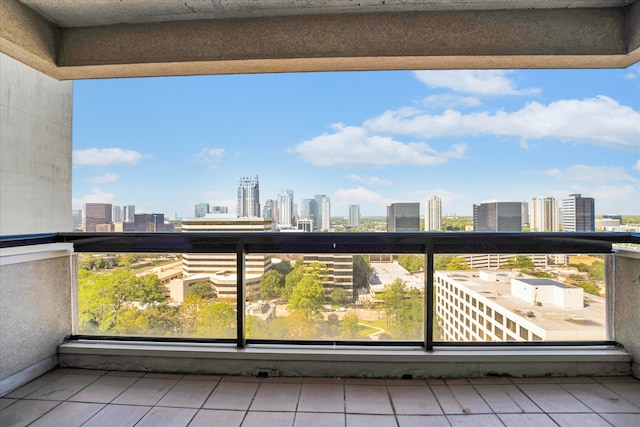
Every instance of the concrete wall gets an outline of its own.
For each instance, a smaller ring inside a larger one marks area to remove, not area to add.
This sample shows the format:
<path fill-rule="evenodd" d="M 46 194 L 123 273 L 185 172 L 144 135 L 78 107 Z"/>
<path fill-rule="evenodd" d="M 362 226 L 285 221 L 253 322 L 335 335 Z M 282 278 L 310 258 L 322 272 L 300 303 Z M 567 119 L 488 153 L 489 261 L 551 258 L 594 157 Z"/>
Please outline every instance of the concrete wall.
<path fill-rule="evenodd" d="M 625 350 L 632 354 L 632 370 L 635 376 L 640 378 L 640 252 L 619 250 L 613 258 L 614 292 L 614 328 L 615 340 L 624 346 Z"/>
<path fill-rule="evenodd" d="M 71 231 L 72 86 L 72 82 L 57 81 L 5 55 L 0 53 L 0 153 L 0 235 L 63 231 Z"/>
<path fill-rule="evenodd" d="M 0 396 L 42 374 L 57 365 L 57 346 L 63 341 L 64 337 L 72 333 L 72 305 L 71 290 L 75 271 L 72 276 L 72 248 L 70 244 L 51 244 L 17 248 L 3 249 L 0 253 Z"/>

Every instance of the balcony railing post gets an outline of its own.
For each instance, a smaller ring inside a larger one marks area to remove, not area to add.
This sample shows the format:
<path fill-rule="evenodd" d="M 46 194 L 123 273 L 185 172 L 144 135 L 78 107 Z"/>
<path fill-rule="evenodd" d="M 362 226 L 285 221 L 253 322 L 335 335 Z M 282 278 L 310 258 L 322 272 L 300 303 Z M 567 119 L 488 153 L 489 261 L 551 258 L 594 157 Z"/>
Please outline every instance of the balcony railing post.
<path fill-rule="evenodd" d="M 246 345 L 245 322 L 245 313 L 246 309 L 245 304 L 245 264 L 246 254 L 245 245 L 238 242 L 236 251 L 237 259 L 236 263 L 237 269 L 237 287 L 236 291 L 237 303 L 237 320 L 236 324 L 237 328 L 237 335 L 236 342 L 237 348 L 244 348 Z"/>
<path fill-rule="evenodd" d="M 434 258 L 433 247 L 427 246 L 425 253 L 425 267 L 424 269 L 426 277 L 425 283 L 424 304 L 424 314 L 425 320 L 424 325 L 425 331 L 424 329 L 425 343 L 424 341 L 425 350 L 430 352 L 433 351 L 433 333 L 434 323 L 433 306 L 434 290 L 433 286 L 434 266 Z"/>

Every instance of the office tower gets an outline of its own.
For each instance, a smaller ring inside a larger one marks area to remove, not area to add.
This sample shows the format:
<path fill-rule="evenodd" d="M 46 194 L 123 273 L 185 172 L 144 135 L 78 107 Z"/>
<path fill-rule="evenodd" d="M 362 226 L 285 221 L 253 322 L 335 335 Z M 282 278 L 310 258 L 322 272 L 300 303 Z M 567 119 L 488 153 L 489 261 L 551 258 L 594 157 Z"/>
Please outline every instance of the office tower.
<path fill-rule="evenodd" d="M 137 232 L 165 232 L 164 213 L 144 213 L 142 214 L 135 214 L 134 221 L 134 230 Z"/>
<path fill-rule="evenodd" d="M 305 232 L 312 232 L 313 230 L 313 220 L 306 218 L 298 218 L 296 222 L 297 226 L 297 230 Z"/>
<path fill-rule="evenodd" d="M 101 224 L 108 224 L 112 222 L 112 204 L 100 203 L 85 203 L 84 205 L 82 221 L 82 227 L 85 232 L 96 232 L 96 225 Z"/>
<path fill-rule="evenodd" d="M 294 202 L 293 204 L 294 196 L 292 190 L 283 190 L 280 194 L 278 198 L 278 225 L 285 227 L 289 227 L 293 225 L 294 213 L 293 208 Z"/>
<path fill-rule="evenodd" d="M 306 264 L 317 263 L 323 263 L 326 267 L 326 275 L 321 276 L 322 284 L 326 297 L 330 297 L 334 289 L 341 288 L 346 292 L 346 297 L 351 302 L 357 294 L 354 290 L 354 255 L 350 254 L 305 254 L 302 261 Z"/>
<path fill-rule="evenodd" d="M 133 205 L 127 205 L 123 206 L 123 222 L 129 222 L 133 223 L 135 220 L 135 206 Z"/>
<path fill-rule="evenodd" d="M 529 208 L 528 203 L 529 202 L 523 201 L 521 203 L 521 225 L 528 224 L 530 224 L 529 212 Z"/>
<path fill-rule="evenodd" d="M 237 194 L 237 199 L 236 214 L 238 218 L 247 217 L 260 217 L 259 187 L 258 176 L 253 177 L 240 177 Z"/>
<path fill-rule="evenodd" d="M 226 206 L 219 206 L 213 205 L 215 206 L 210 206 L 209 211 L 209 213 L 218 214 L 227 214 L 228 212 L 228 207 Z"/>
<path fill-rule="evenodd" d="M 579 194 L 571 194 L 568 199 L 563 199 L 562 206 L 562 231 L 577 232 L 591 232 L 595 231 L 595 218 L 594 207 L 595 203 L 593 198 L 584 198 Z"/>
<path fill-rule="evenodd" d="M 83 213 L 82 209 L 73 209 L 72 212 L 72 230 L 75 231 L 81 230 L 82 228 Z"/>
<path fill-rule="evenodd" d="M 359 205 L 355 204 L 356 205 L 349 205 L 349 209 L 348 226 L 353 227 L 359 227 L 360 225 L 360 209 Z"/>
<path fill-rule="evenodd" d="M 553 197 L 548 196 L 543 198 L 541 197 L 532 199 L 531 208 L 531 218 L 530 227 L 531 231 L 546 232 L 555 232 L 559 231 L 558 210 L 556 199 Z"/>
<path fill-rule="evenodd" d="M 399 232 L 420 231 L 420 210 L 419 203 L 394 203 L 387 206 L 387 232 Z"/>
<path fill-rule="evenodd" d="M 237 255 L 233 253 L 184 253 L 183 258 L 183 264 L 184 282 L 189 283 L 194 283 L 198 281 L 209 280 L 214 286 L 219 298 L 237 298 Z M 268 232 L 272 230 L 271 220 L 266 218 L 238 218 L 227 217 L 219 219 L 201 218 L 183 221 L 182 232 Z M 248 254 L 245 258 L 245 295 L 246 299 L 259 297 L 260 279 L 271 266 L 271 256 L 263 254 Z"/>
<path fill-rule="evenodd" d="M 263 210 L 263 218 L 267 218 L 270 219 L 275 220 L 274 210 L 275 206 L 275 202 L 271 199 L 267 199 L 265 202 Z"/>
<path fill-rule="evenodd" d="M 112 222 L 123 222 L 123 210 L 121 206 L 114 206 L 116 205 L 112 206 Z"/>
<path fill-rule="evenodd" d="M 327 195 L 321 194 L 319 195 L 314 195 L 314 201 L 312 215 L 312 219 L 314 219 L 314 226 L 318 229 L 322 229 L 323 220 L 322 215 L 322 199 Z"/>
<path fill-rule="evenodd" d="M 479 205 L 473 205 L 473 231 L 488 231 L 492 232 L 507 231 L 522 231 L 521 210 L 521 202 L 494 202 L 490 203 L 483 203 Z"/>
<path fill-rule="evenodd" d="M 300 203 L 300 218 L 305 219 L 314 219 L 315 213 L 315 200 L 313 199 L 302 199 Z"/>
<path fill-rule="evenodd" d="M 442 231 L 442 208 L 441 199 L 438 195 L 434 195 L 426 199 L 425 206 L 425 231 Z"/>
<path fill-rule="evenodd" d="M 210 207 L 208 203 L 200 203 L 195 205 L 194 213 L 194 217 L 197 218 L 205 217 L 207 215 L 206 214 L 210 213 Z"/>
<path fill-rule="evenodd" d="M 321 210 L 322 214 L 322 230 L 331 231 L 331 218 L 330 197 L 326 196 L 322 198 Z"/>

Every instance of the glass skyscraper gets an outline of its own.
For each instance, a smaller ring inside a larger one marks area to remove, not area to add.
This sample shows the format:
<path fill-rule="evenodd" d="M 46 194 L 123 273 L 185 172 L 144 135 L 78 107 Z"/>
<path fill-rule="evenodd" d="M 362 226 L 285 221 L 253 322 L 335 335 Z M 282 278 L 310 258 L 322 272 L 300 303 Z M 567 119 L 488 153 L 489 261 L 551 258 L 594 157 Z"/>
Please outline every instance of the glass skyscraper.
<path fill-rule="evenodd" d="M 258 176 L 253 177 L 244 177 L 240 178 L 238 187 L 236 213 L 238 218 L 245 217 L 260 217 L 259 185 Z"/>

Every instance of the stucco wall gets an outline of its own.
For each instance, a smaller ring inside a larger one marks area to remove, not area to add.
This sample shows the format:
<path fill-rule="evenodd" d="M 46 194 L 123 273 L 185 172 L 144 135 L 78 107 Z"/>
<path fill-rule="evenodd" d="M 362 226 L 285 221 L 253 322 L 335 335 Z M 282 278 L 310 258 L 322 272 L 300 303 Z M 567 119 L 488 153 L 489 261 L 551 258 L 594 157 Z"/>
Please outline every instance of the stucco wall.
<path fill-rule="evenodd" d="M 0 56 L 0 235 L 63 231 L 71 231 L 71 178 L 72 130 L 72 82 L 57 81 L 1 53 Z"/>
<path fill-rule="evenodd" d="M 620 251 L 614 257 L 614 272 L 615 278 L 614 282 L 615 314 L 614 324 L 616 341 L 623 345 L 626 350 L 631 353 L 633 358 L 632 367 L 635 376 L 640 378 L 640 263 L 640 252 Z"/>

